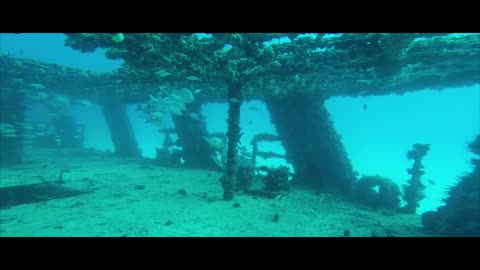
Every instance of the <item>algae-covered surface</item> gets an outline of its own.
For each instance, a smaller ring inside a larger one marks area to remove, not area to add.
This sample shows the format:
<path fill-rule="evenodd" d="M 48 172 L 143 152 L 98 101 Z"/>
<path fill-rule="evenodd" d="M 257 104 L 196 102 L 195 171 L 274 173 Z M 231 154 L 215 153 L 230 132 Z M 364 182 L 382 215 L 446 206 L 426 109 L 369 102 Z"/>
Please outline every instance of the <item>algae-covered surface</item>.
<path fill-rule="evenodd" d="M 77 33 L 68 35 L 64 45 L 82 52 L 92 52 L 99 48 L 106 49 L 106 58 L 124 61 L 123 65 L 113 72 L 97 73 L 0 54 L 0 80 L 5 90 L 18 91 L 19 87 L 27 91 L 39 91 L 38 86 L 50 93 L 64 94 L 77 99 L 87 99 L 97 102 L 113 96 L 127 103 L 145 102 L 150 94 L 155 95 L 159 90 L 159 86 L 170 91 L 176 88 L 200 89 L 204 98 L 210 100 L 225 100 L 228 88 L 233 84 L 242 85 L 242 92 L 245 98 L 254 99 L 300 95 L 318 96 L 324 99 L 334 96 L 357 96 L 397 94 L 429 88 L 441 90 L 450 87 L 460 87 L 476 84 L 480 79 L 480 35 L 475 33 L 466 34 L 418 33 L 347 33 L 340 34 L 260 33 L 219 33 L 209 34 L 187 33 L 125 33 L 123 42 L 114 42 L 115 33 Z"/>

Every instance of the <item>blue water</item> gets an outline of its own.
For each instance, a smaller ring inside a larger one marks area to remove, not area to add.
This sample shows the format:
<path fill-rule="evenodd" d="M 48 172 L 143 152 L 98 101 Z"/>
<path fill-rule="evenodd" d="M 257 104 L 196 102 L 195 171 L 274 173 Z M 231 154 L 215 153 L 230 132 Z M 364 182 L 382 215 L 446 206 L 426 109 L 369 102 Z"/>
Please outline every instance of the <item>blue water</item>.
<path fill-rule="evenodd" d="M 104 55 L 105 49 L 98 49 L 92 53 L 83 53 L 64 46 L 64 42 L 67 37 L 63 34 L 56 33 L 42 34 L 37 33 L 27 34 L 3 34 L 0 34 L 0 52 L 13 55 L 17 57 L 21 57 L 39 60 L 48 63 L 50 63 L 98 72 L 106 72 L 114 70 L 120 66 L 123 60 L 113 60 L 107 59 Z"/>
<path fill-rule="evenodd" d="M 471 172 L 470 160 L 473 156 L 466 147 L 480 131 L 480 85 L 470 87 L 447 89 L 440 91 L 425 90 L 399 96 L 395 95 L 353 98 L 332 98 L 327 101 L 326 105 L 332 116 L 337 132 L 342 135 L 342 140 L 356 171 L 361 175 L 373 175 L 377 174 L 389 177 L 400 185 L 404 185 L 410 177 L 406 170 L 412 166 L 413 161 L 406 159 L 406 154 L 414 143 L 426 143 L 431 145 L 430 150 L 423 160 L 425 171 L 423 179 L 427 187 L 426 192 L 427 196 L 421 203 L 417 212 L 421 213 L 434 209 L 439 206 L 447 188 L 455 184 L 459 176 L 466 172 Z M 367 104 L 367 110 L 363 110 L 363 104 Z M 433 180 L 435 184 L 430 184 L 428 180 Z"/>
<path fill-rule="evenodd" d="M 421 203 L 417 213 L 435 209 L 442 204 L 446 189 L 455 184 L 458 177 L 471 171 L 469 160 L 472 156 L 467 150 L 466 146 L 480 130 L 480 85 L 445 90 L 439 91 L 427 90 L 397 95 L 362 97 L 355 98 L 337 97 L 327 100 L 326 104 L 338 133 L 342 136 L 342 140 L 355 169 L 360 175 L 373 175 L 377 174 L 391 178 L 401 186 L 411 177 L 405 171 L 412 165 L 412 161 L 406 159 L 406 154 L 414 143 L 431 143 L 430 151 L 424 159 L 425 173 L 423 177 L 427 186 L 426 197 Z M 121 61 L 105 59 L 103 50 L 85 54 L 63 46 L 65 36 L 61 34 L 0 34 L 0 52 L 67 66 L 101 72 L 112 71 L 121 65 Z M 103 150 L 113 150 L 113 145 L 109 137 L 109 132 L 100 109 L 95 105 L 90 107 L 74 106 L 73 111 L 78 122 L 86 126 L 85 147 Z M 264 104 L 259 101 L 250 101 L 241 106 L 241 128 L 245 133 L 241 139 L 242 145 L 250 149 L 250 141 L 253 135 L 264 132 L 276 133 Z M 160 147 L 163 141 L 163 136 L 157 132 L 158 127 L 143 123 L 133 105 L 127 110 L 144 156 L 152 158 L 155 154 L 155 148 Z M 205 104 L 201 110 L 207 118 L 207 129 L 211 132 L 226 131 L 227 103 Z M 285 153 L 280 143 L 264 144 L 265 149 Z M 267 164 L 285 164 L 284 160 L 264 161 Z M 172 126 L 171 121 L 167 121 L 166 126 Z M 363 111 L 363 104 L 367 104 L 367 109 Z M 33 108 L 34 112 L 42 108 Z M 252 105 L 257 109 L 251 111 Z"/>

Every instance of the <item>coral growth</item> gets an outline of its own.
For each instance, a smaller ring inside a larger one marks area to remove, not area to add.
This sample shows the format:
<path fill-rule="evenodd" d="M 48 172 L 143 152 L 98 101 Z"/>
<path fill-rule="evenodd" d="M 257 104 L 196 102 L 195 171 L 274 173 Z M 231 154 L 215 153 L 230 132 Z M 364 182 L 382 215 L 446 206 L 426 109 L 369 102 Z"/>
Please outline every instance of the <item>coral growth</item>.
<path fill-rule="evenodd" d="M 288 191 L 290 186 L 289 181 L 289 168 L 285 166 L 280 166 L 276 168 L 270 168 L 268 169 L 268 173 L 262 180 L 264 184 L 264 189 L 271 192 L 275 192 Z"/>
<path fill-rule="evenodd" d="M 255 179 L 255 168 L 251 165 L 251 161 L 243 159 L 240 157 L 236 166 L 232 183 L 235 192 L 244 191 L 249 190 L 253 183 Z M 226 181 L 228 181 L 225 174 L 219 179 L 222 184 Z"/>
<path fill-rule="evenodd" d="M 355 183 L 352 189 L 351 194 L 352 198 L 356 201 L 366 205 L 374 209 L 383 209 L 396 211 L 399 207 L 400 203 L 400 190 L 397 184 L 390 179 L 378 176 L 365 176 Z"/>
<path fill-rule="evenodd" d="M 255 178 L 255 171 L 253 166 L 248 164 L 238 164 L 236 172 L 235 191 L 239 191 L 244 190 L 252 186 L 253 181 Z"/>
<path fill-rule="evenodd" d="M 163 143 L 162 148 L 157 148 L 156 151 L 156 156 L 154 160 L 154 163 L 158 165 L 167 166 L 178 166 L 182 164 L 181 160 L 182 162 L 183 151 L 179 149 L 173 148 L 171 147 L 176 146 L 176 144 L 171 138 L 169 133 L 168 132 L 165 136 L 164 142 Z"/>
<path fill-rule="evenodd" d="M 404 188 L 404 199 L 407 204 L 402 210 L 407 213 L 415 213 L 420 201 L 425 197 L 424 192 L 425 187 L 421 180 L 421 176 L 425 173 L 423 169 L 422 160 L 429 150 L 430 144 L 417 144 L 419 143 L 413 145 L 413 149 L 407 153 L 407 159 L 413 159 L 414 161 L 413 167 L 406 170 L 412 177 Z"/>
<path fill-rule="evenodd" d="M 480 236 L 480 157 L 472 159 L 473 170 L 471 174 L 461 177 L 459 182 L 453 187 L 449 191 L 448 197 L 445 201 L 446 205 L 438 208 L 437 211 L 431 211 L 427 212 L 422 215 L 422 222 L 426 231 L 435 234 L 453 236 Z M 480 156 L 480 135 L 477 135 L 474 141 L 469 145 L 472 152 Z"/>

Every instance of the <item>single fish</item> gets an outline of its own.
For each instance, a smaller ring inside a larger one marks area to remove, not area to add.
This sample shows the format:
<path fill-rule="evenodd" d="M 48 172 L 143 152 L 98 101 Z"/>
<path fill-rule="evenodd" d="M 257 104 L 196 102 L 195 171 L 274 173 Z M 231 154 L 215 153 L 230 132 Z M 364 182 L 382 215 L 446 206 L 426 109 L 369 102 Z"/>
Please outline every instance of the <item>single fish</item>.
<path fill-rule="evenodd" d="M 159 99 L 154 96 L 150 94 L 149 95 L 149 103 L 152 103 L 160 101 L 159 100 Z"/>
<path fill-rule="evenodd" d="M 15 128 L 14 125 L 6 123 L 1 123 L 0 126 L 0 128 Z"/>
<path fill-rule="evenodd" d="M 0 133 L 7 134 L 12 134 L 17 132 L 18 131 L 14 128 L 0 128 Z"/>
<path fill-rule="evenodd" d="M 45 89 L 46 87 L 44 85 L 35 83 L 32 83 L 29 85 L 36 89 Z"/>
<path fill-rule="evenodd" d="M 162 69 L 160 70 L 157 72 L 156 71 L 156 76 L 161 77 L 166 77 L 171 75 L 171 73 L 166 71 Z"/>
<path fill-rule="evenodd" d="M 363 104 L 363 110 L 367 110 L 367 105 L 365 104 Z"/>
<path fill-rule="evenodd" d="M 195 76 L 189 76 L 185 78 L 188 80 L 193 81 L 195 81 L 199 80 L 201 79 Z"/>
<path fill-rule="evenodd" d="M 65 96 L 57 96 L 54 98 L 55 102 L 66 104 L 70 103 L 69 102 L 69 98 Z"/>
<path fill-rule="evenodd" d="M 81 100 L 80 103 L 81 104 L 85 106 L 91 106 L 92 104 L 90 101 L 86 100 Z"/>
<path fill-rule="evenodd" d="M 197 120 L 197 121 L 201 120 L 200 116 L 196 113 L 189 113 L 189 115 L 188 113 L 189 117 L 193 119 L 193 120 Z"/>
<path fill-rule="evenodd" d="M 46 100 L 49 96 L 48 93 L 39 91 L 37 92 L 36 93 L 36 97 L 35 95 L 34 99 L 42 100 Z"/>
<path fill-rule="evenodd" d="M 112 38 L 113 41 L 117 43 L 119 43 L 123 41 L 124 40 L 124 36 L 123 33 L 119 33 L 115 35 Z"/>

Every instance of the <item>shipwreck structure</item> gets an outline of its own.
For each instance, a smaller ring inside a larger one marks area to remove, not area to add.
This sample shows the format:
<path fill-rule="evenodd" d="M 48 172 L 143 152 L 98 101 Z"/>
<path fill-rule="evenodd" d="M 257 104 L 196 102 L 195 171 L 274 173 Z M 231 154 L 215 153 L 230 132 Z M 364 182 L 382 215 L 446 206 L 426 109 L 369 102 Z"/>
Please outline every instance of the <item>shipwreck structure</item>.
<path fill-rule="evenodd" d="M 107 120 L 110 114 L 125 115 L 125 104 L 144 103 L 157 94 L 160 86 L 168 92 L 186 88 L 196 93 L 196 103 L 188 104 L 197 113 L 202 102 L 219 101 L 228 102 L 228 147 L 225 174 L 221 181 L 225 199 L 233 199 L 238 141 L 242 133 L 239 123 L 241 103 L 245 100 L 260 99 L 265 101 L 287 153 L 286 158 L 295 166 L 295 181 L 324 190 L 346 193 L 355 181 L 355 174 L 338 135 L 335 131 L 324 104 L 325 100 L 333 96 L 379 95 L 421 90 L 425 88 L 439 89 L 477 84 L 480 80 L 480 34 L 335 34 L 294 34 L 222 33 L 208 34 L 140 33 L 124 34 L 123 40 L 113 39 L 114 34 L 83 33 L 79 34 L 67 34 L 65 45 L 83 52 L 91 52 L 98 48 L 107 48 L 106 56 L 111 59 L 124 59 L 123 66 L 114 72 L 100 74 L 4 55 L 0 56 L 0 84 L 3 92 L 14 102 L 18 97 L 12 94 L 22 90 L 27 94 L 39 90 L 48 93 L 62 93 L 73 99 L 86 99 L 102 105 Z M 210 161 L 212 153 L 202 135 L 206 133 L 204 125 L 181 115 L 174 118 L 181 143 L 185 150 L 185 165 L 195 167 L 215 166 Z M 120 121 L 108 121 L 117 154 L 134 156 L 140 154 L 126 116 Z M 7 155 L 13 163 L 21 159 L 15 155 L 22 149 L 13 139 L 9 141 L 2 139 L 2 143 L 10 146 L 0 148 L 2 158 Z M 105 103 L 113 97 L 116 103 Z M 8 121 L 8 117 L 4 115 L 0 119 Z M 9 114 L 10 110 L 1 114 Z"/>

